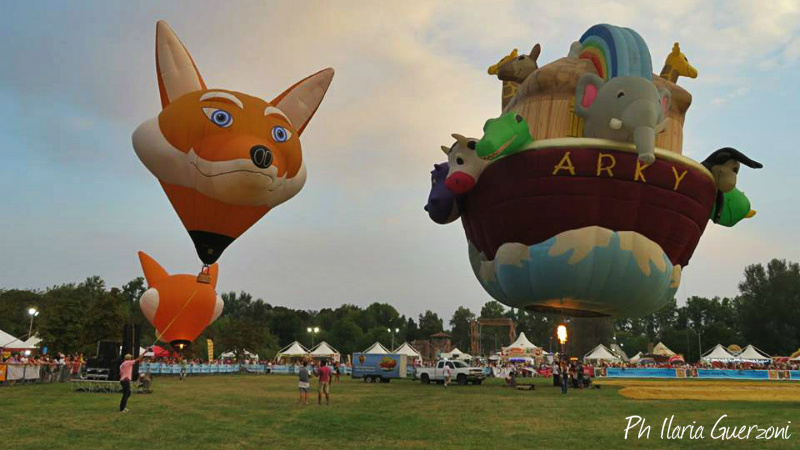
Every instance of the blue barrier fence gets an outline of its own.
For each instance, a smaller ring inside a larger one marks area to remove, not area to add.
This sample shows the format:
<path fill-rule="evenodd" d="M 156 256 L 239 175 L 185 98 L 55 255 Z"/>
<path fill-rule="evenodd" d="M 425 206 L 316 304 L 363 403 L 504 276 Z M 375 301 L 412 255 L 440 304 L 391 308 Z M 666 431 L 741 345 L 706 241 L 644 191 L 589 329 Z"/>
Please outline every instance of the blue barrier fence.
<path fill-rule="evenodd" d="M 187 375 L 216 374 L 224 374 L 244 372 L 254 373 L 297 374 L 297 368 L 292 365 L 274 365 L 270 367 L 265 364 L 189 364 L 187 367 Z M 151 375 L 178 375 L 181 371 L 181 364 L 151 363 L 141 363 L 139 367 L 139 373 L 143 374 L 149 371 Z M 342 375 L 350 375 L 350 367 L 343 366 L 340 368 Z"/>
<path fill-rule="evenodd" d="M 702 379 L 760 380 L 789 380 L 800 381 L 800 371 L 796 370 L 747 370 L 725 369 L 692 369 L 658 368 L 608 368 L 604 369 L 596 369 L 595 375 L 599 377 L 616 378 L 648 378 L 671 379 L 685 378 Z"/>

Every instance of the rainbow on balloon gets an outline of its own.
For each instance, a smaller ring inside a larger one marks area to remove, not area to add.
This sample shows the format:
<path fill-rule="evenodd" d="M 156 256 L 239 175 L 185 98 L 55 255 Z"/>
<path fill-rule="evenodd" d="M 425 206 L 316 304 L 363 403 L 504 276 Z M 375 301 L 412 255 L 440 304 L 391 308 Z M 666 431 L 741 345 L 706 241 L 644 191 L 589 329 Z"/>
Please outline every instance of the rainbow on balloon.
<path fill-rule="evenodd" d="M 580 38 L 581 47 L 578 58 L 589 59 L 593 63 L 600 77 L 606 80 L 619 76 L 642 76 L 652 81 L 652 64 L 649 50 L 643 38 L 632 29 L 619 27 L 607 24 L 601 24 L 590 27 Z"/>

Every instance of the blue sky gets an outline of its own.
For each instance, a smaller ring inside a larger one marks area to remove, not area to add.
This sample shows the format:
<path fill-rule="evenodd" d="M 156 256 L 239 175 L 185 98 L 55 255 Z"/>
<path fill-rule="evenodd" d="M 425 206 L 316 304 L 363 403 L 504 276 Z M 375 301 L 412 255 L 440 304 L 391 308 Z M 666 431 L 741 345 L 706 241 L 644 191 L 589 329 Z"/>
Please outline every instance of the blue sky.
<path fill-rule="evenodd" d="M 763 171 L 742 170 L 739 185 L 751 199 L 759 215 L 731 229 L 709 225 L 684 276 L 678 295 L 735 295 L 745 265 L 777 257 L 800 261 L 800 242 L 796 235 L 800 181 L 794 171 L 800 164 L 795 137 L 800 115 L 797 75 L 800 65 L 800 5 L 794 1 L 756 2 L 559 2 L 405 2 L 401 5 L 372 2 L 171 2 L 167 5 L 99 2 L 17 2 L 3 6 L 5 22 L 0 31 L 0 191 L 0 244 L 5 254 L 0 265 L 0 287 L 39 288 L 100 274 L 110 285 L 120 285 L 141 274 L 135 251 L 146 250 L 172 272 L 194 273 L 199 267 L 192 243 L 156 181 L 136 158 L 129 139 L 135 127 L 160 111 L 153 56 L 155 20 L 166 19 L 187 46 L 209 86 L 228 88 L 270 99 L 304 76 L 331 65 L 337 72 L 328 95 L 303 136 L 309 179 L 300 195 L 274 210 L 229 248 L 221 260 L 220 290 L 245 290 L 272 303 L 311 309 L 351 303 L 389 302 L 406 315 L 430 308 L 447 318 L 460 304 L 476 310 L 489 299 L 471 273 L 461 225 L 436 226 L 424 214 L 430 167 L 443 158 L 438 146 L 450 143 L 450 132 L 479 136 L 484 119 L 498 115 L 500 83 L 486 74 L 486 68 L 515 47 L 527 52 L 537 41 L 542 45 L 541 65 L 566 55 L 570 44 L 590 25 L 605 22 L 637 29 L 648 42 L 657 71 L 675 40 L 699 72 L 698 79 L 679 81 L 694 96 L 685 127 L 684 153 L 699 160 L 718 147 L 733 146 L 765 164 Z"/>

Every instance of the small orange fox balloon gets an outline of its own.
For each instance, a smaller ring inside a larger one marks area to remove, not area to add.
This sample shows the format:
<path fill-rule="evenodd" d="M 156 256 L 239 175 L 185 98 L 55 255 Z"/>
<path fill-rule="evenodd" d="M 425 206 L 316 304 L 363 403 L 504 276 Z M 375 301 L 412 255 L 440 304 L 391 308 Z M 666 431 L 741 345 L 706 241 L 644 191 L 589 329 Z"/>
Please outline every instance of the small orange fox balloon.
<path fill-rule="evenodd" d="M 199 258 L 206 264 L 213 264 L 228 246 L 270 210 L 296 195 L 306 182 L 306 171 L 301 150 L 300 136 L 319 107 L 334 75 L 333 68 L 324 69 L 297 82 L 271 101 L 230 90 L 208 88 L 189 53 L 166 22 L 158 21 L 156 29 L 156 69 L 162 109 L 158 115 L 139 126 L 132 136 L 134 150 L 147 169 L 158 178 L 165 192 L 193 241 Z"/>
<path fill-rule="evenodd" d="M 199 283 L 195 275 L 181 274 L 169 275 L 161 265 L 148 255 L 140 251 L 138 254 L 149 289 L 141 297 L 139 303 L 143 314 L 156 329 L 161 341 L 168 342 L 175 347 L 181 348 L 189 344 L 199 336 L 201 332 L 221 315 L 224 305 L 222 298 L 215 291 L 218 274 L 218 265 L 213 263 L 209 268 L 210 283 Z"/>

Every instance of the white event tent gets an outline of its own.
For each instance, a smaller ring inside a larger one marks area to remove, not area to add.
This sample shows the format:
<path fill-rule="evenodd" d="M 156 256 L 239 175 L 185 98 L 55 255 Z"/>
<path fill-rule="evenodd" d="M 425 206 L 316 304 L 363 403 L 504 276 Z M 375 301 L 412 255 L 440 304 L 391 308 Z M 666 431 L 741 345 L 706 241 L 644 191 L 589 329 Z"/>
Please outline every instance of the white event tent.
<path fill-rule="evenodd" d="M 584 356 L 584 361 L 600 361 L 615 362 L 619 362 L 622 360 L 612 353 L 607 347 L 602 344 L 600 344 Z"/>
<path fill-rule="evenodd" d="M 637 354 L 630 358 L 629 358 L 628 362 L 635 364 L 639 362 L 642 358 L 643 356 L 642 352 L 638 352 Z"/>
<path fill-rule="evenodd" d="M 370 354 L 388 354 L 389 352 L 381 343 L 376 341 L 374 344 L 364 351 L 361 353 Z"/>
<path fill-rule="evenodd" d="M 295 341 L 294 342 L 285 347 L 277 353 L 276 358 L 280 358 L 284 357 L 291 358 L 297 358 L 304 357 L 308 355 L 308 350 L 304 347 L 299 342 Z"/>
<path fill-rule="evenodd" d="M 408 360 L 414 360 L 412 359 L 420 360 L 422 359 L 421 354 L 408 343 L 406 342 L 393 351 L 396 354 L 406 355 Z"/>
<path fill-rule="evenodd" d="M 525 335 L 523 331 L 512 344 L 506 347 L 502 347 L 501 349 L 504 353 L 510 351 L 518 349 L 522 350 L 523 353 L 531 353 L 535 352 L 541 348 L 531 343 Z"/>
<path fill-rule="evenodd" d="M 245 349 L 243 353 L 246 358 L 253 360 L 258 361 L 259 357 L 257 354 L 252 353 Z M 220 354 L 220 358 L 232 358 L 236 357 L 236 356 L 235 352 L 231 351 Z"/>
<path fill-rule="evenodd" d="M 669 357 L 674 356 L 677 354 L 671 350 L 665 345 L 661 342 L 659 342 L 653 349 L 653 354 L 656 355 Z"/>
<path fill-rule="evenodd" d="M 743 351 L 736 355 L 736 358 L 742 360 L 749 361 L 766 362 L 771 361 L 771 358 L 761 351 L 752 345 L 748 345 Z"/>
<path fill-rule="evenodd" d="M 716 346 L 704 354 L 701 359 L 706 362 L 719 361 L 732 361 L 736 359 L 736 357 L 730 354 L 727 349 L 720 344 L 717 344 Z"/>
<path fill-rule="evenodd" d="M 440 356 L 442 359 L 463 360 L 472 358 L 471 355 L 464 353 L 457 348 L 453 348 L 450 352 L 442 352 Z"/>
<path fill-rule="evenodd" d="M 16 349 L 23 348 L 23 341 L 4 331 L 0 329 L 0 348 L 5 348 Z"/>
<path fill-rule="evenodd" d="M 331 359 L 335 361 L 338 361 L 340 357 L 340 353 L 335 349 L 329 345 L 326 341 L 323 341 L 318 344 L 310 351 L 310 355 L 312 358 L 325 359 Z"/>

